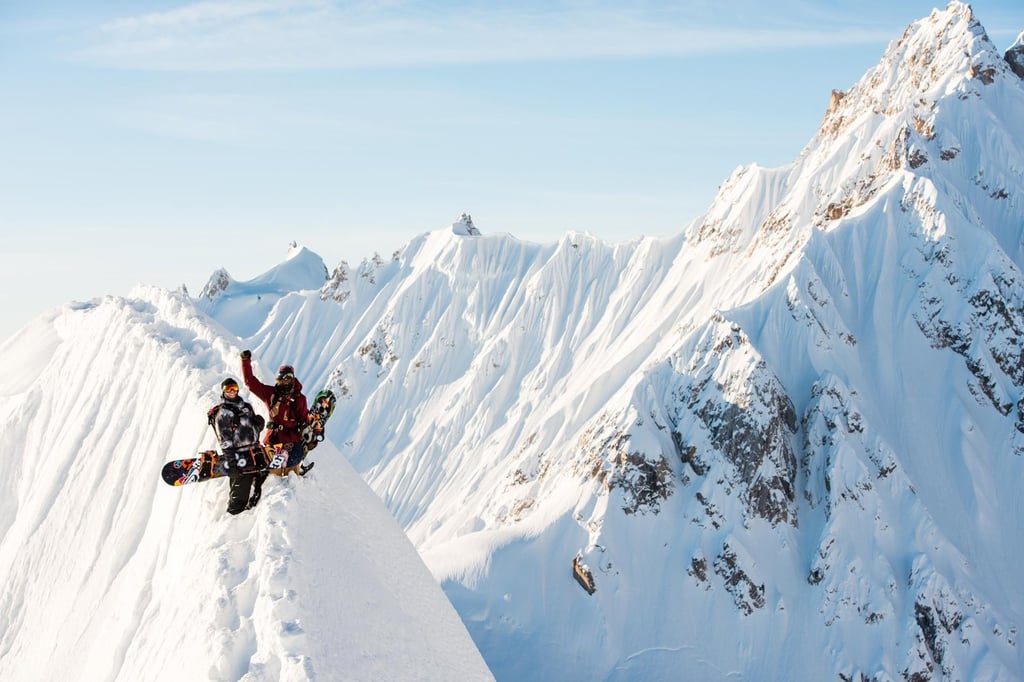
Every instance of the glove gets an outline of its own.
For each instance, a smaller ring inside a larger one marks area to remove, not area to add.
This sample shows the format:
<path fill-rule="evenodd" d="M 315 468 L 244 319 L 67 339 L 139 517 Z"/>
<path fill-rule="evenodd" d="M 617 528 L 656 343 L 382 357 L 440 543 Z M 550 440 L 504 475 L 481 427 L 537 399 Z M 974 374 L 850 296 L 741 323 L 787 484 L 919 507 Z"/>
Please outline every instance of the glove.
<path fill-rule="evenodd" d="M 251 351 L 248 349 L 242 351 L 240 355 L 242 359 L 250 359 L 251 357 Z"/>
<path fill-rule="evenodd" d="M 256 429 L 257 433 L 263 430 L 265 423 L 265 419 L 260 415 L 255 415 L 254 420 L 254 425 Z"/>

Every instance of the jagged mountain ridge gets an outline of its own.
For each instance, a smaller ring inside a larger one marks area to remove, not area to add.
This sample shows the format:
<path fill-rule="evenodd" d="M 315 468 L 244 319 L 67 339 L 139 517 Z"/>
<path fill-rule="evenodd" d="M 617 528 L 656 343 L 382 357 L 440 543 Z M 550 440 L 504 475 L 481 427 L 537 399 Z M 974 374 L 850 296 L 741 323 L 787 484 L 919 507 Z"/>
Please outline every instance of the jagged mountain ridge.
<path fill-rule="evenodd" d="M 999 507 L 1020 472 L 1021 182 L 1018 110 L 1022 87 L 965 4 L 955 3 L 910 26 L 857 85 L 834 98 L 820 130 L 793 164 L 779 169 L 744 168 L 726 182 L 709 210 L 678 236 L 610 246 L 578 233 L 543 247 L 504 236 L 473 236 L 464 226 L 423 236 L 392 256 L 336 269 L 322 290 L 283 298 L 250 343 L 273 362 L 299 356 L 342 393 L 336 440 L 398 518 L 447 589 L 498 678 L 613 677 L 638 669 L 674 677 L 700 660 L 695 680 L 733 669 L 783 674 L 799 668 L 820 676 L 1007 677 L 1021 667 L 1015 639 L 1022 605 L 1001 598 L 1014 591 L 1003 544 L 1021 518 Z M 598 588 L 589 598 L 571 582 L 570 563 L 578 556 Z M 781 654 L 772 632 L 789 633 L 797 621 L 814 624 Z M 328 341 L 321 350 L 295 342 L 297 328 Z M 737 664 L 736 634 L 747 638 L 747 664 Z M 532 655 L 512 659 L 500 652 L 511 646 Z"/>
<path fill-rule="evenodd" d="M 724 184 L 710 209 L 678 236 L 609 246 L 583 234 L 569 234 L 555 245 L 537 246 L 503 236 L 472 237 L 457 228 L 422 236 L 392 257 L 337 268 L 321 292 L 284 300 L 252 344 L 270 358 L 305 356 L 344 393 L 338 442 L 392 510 L 441 579 L 499 679 L 612 677 L 641 669 L 675 678 L 699 658 L 701 674 L 805 670 L 809 676 L 1014 677 L 1022 661 L 1015 641 L 1022 605 L 1003 598 L 1014 591 L 1006 542 L 1020 521 L 1019 510 L 1002 508 L 1021 469 L 1021 196 L 1021 84 L 966 5 L 955 3 L 910 26 L 857 85 L 834 98 L 819 131 L 794 163 L 780 169 L 743 168 Z M 325 350 L 299 348 L 285 331 L 314 324 L 331 335 Z M 598 590 L 589 598 L 569 581 L 573 557 L 589 570 Z M 782 651 L 773 632 L 792 633 L 796 622 L 813 623 Z M 510 646 L 530 654 L 514 660 L 499 652 Z M 750 653 L 737 664 L 736 634 Z"/>
<path fill-rule="evenodd" d="M 464 216 L 452 228 L 421 236 L 391 256 L 340 267 L 304 291 L 275 291 L 272 307 L 256 285 L 223 292 L 231 319 L 201 301 L 194 304 L 231 330 L 230 319 L 246 323 L 238 345 L 252 346 L 264 367 L 293 361 L 307 385 L 331 384 L 341 397 L 328 434 L 394 513 L 445 588 L 498 679 L 721 679 L 733 677 L 827 679 L 1018 679 L 1024 664 L 1017 641 L 1024 610 L 1016 584 L 1022 514 L 1015 489 L 1022 473 L 1021 284 L 1023 88 L 965 5 L 956 2 L 909 27 L 859 83 L 834 99 L 818 132 L 792 164 L 778 169 L 742 168 L 725 182 L 709 210 L 676 236 L 609 246 L 585 234 L 569 234 L 553 245 L 527 244 L 506 235 L 484 235 Z"/>

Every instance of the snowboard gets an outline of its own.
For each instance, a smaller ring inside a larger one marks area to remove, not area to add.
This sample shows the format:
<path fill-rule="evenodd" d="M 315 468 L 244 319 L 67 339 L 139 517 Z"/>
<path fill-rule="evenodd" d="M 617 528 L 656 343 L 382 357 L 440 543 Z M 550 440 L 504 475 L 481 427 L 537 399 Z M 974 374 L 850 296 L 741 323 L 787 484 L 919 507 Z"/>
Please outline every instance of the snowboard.
<path fill-rule="evenodd" d="M 318 445 L 324 438 L 324 431 L 327 421 L 333 412 L 336 402 L 336 397 L 332 391 L 325 389 L 317 393 L 314 397 L 312 403 L 308 408 L 309 414 L 309 422 L 304 428 L 302 434 L 304 446 L 307 453 Z"/>
<path fill-rule="evenodd" d="M 325 438 L 324 431 L 326 423 L 333 412 L 336 402 L 336 397 L 332 391 L 325 389 L 317 393 L 309 407 L 309 421 L 302 434 L 304 447 L 303 460 L 308 452 L 314 449 Z M 311 461 L 307 464 L 301 464 L 298 471 L 300 476 L 305 476 L 313 467 L 316 463 Z"/>
<path fill-rule="evenodd" d="M 162 478 L 167 485 L 178 486 L 200 482 L 233 474 L 253 473 L 264 470 L 281 471 L 288 466 L 288 452 L 280 445 L 271 446 L 260 445 L 252 447 L 251 456 L 237 455 L 227 457 L 214 450 L 202 451 L 192 458 L 173 460 L 166 463 L 163 467 L 161 473 Z"/>

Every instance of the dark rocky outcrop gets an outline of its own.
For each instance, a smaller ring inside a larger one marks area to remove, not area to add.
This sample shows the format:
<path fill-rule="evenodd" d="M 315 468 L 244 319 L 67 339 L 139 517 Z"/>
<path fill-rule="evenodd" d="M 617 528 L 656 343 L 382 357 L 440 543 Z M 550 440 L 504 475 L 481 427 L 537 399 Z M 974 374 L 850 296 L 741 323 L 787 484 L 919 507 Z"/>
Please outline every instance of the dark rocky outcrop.
<path fill-rule="evenodd" d="M 793 441 L 797 428 L 797 418 L 792 402 L 777 378 L 753 349 L 743 331 L 719 318 L 711 327 L 694 356 L 693 364 L 677 377 L 679 384 L 666 410 L 677 427 L 674 440 L 681 459 L 689 464 L 696 475 L 705 477 L 723 460 L 728 463 L 727 469 L 718 471 L 743 500 L 748 516 L 762 518 L 774 524 L 785 523 L 797 525 L 795 500 L 796 459 Z M 706 450 L 683 438 L 677 429 L 695 421 L 699 425 L 697 434 L 708 443 Z M 719 369 L 728 363 L 743 369 L 721 378 Z M 738 355 L 742 362 L 726 363 L 726 357 Z"/>
<path fill-rule="evenodd" d="M 1016 74 L 1020 78 L 1024 79 L 1024 34 L 1021 34 L 1016 43 L 1004 53 L 1004 58 L 1012 72 Z"/>

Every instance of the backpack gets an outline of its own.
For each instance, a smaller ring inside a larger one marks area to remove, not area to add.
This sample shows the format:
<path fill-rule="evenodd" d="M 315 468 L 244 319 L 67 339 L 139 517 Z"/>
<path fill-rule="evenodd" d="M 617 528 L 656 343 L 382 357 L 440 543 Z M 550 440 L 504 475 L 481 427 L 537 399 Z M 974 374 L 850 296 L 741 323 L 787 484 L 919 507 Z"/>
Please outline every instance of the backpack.
<path fill-rule="evenodd" d="M 214 431 L 215 435 L 219 436 L 216 429 L 215 423 L 217 415 L 222 405 L 218 404 L 209 409 L 207 413 L 208 420 L 208 424 Z M 256 434 L 256 440 L 258 441 L 259 436 L 265 426 L 265 419 L 260 415 L 253 411 L 253 417 L 252 421 Z M 234 411 L 232 423 L 233 428 L 237 430 L 240 425 L 240 415 Z"/>

